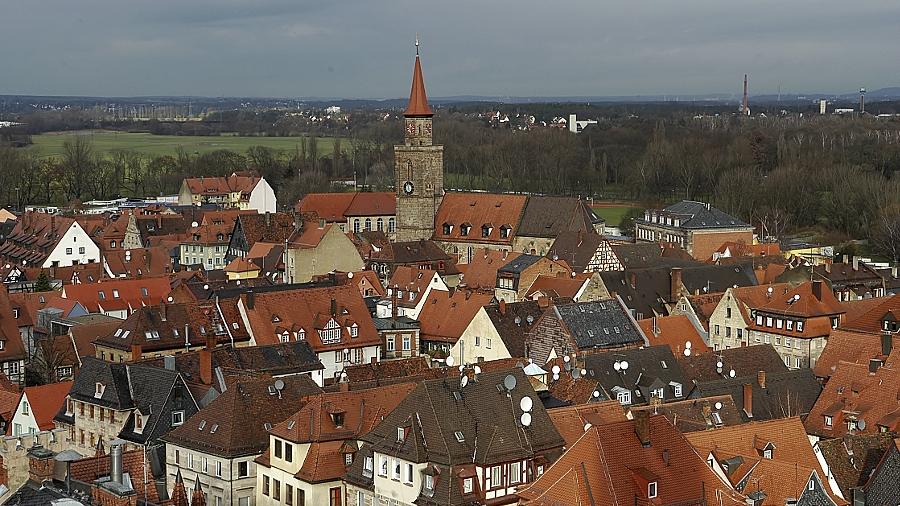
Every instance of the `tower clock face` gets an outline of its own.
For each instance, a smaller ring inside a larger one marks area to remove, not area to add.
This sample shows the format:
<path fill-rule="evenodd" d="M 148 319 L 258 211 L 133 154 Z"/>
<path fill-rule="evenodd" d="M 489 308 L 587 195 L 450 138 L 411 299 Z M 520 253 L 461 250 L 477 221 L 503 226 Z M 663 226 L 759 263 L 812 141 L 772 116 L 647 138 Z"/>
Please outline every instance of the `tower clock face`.
<path fill-rule="evenodd" d="M 410 181 L 406 181 L 403 185 L 403 190 L 405 194 L 410 195 L 412 194 L 414 190 L 414 186 L 412 182 Z"/>

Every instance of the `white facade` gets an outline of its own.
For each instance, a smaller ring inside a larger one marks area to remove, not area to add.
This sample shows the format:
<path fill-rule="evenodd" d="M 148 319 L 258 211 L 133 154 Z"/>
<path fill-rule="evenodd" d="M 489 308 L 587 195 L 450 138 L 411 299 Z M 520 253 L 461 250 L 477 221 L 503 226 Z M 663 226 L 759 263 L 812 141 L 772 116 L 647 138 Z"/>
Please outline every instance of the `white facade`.
<path fill-rule="evenodd" d="M 247 209 L 255 209 L 259 214 L 270 213 L 276 213 L 277 201 L 274 191 L 264 178 L 260 180 L 250 194 L 249 200 L 246 206 Z"/>
<path fill-rule="evenodd" d="M 202 490 L 207 496 L 207 506 L 252 506 L 256 504 L 256 481 L 257 465 L 254 461 L 260 454 L 256 454 L 233 458 L 226 458 L 167 443 L 166 448 L 167 486 L 170 491 L 174 489 L 175 478 L 179 470 L 189 494 L 199 474 Z"/>
<path fill-rule="evenodd" d="M 431 280 L 424 289 L 424 292 L 414 308 L 409 308 L 398 304 L 398 316 L 404 316 L 417 320 L 432 290 L 449 292 L 449 288 L 437 272 L 434 272 Z M 400 288 L 397 292 L 398 301 L 404 298 L 415 297 L 415 293 Z M 394 288 L 388 287 L 386 292 L 388 300 L 392 300 Z M 388 312 L 383 316 L 379 313 L 379 317 L 390 317 L 390 301 L 387 307 Z"/>
<path fill-rule="evenodd" d="M 366 364 L 378 359 L 380 355 L 380 346 L 366 346 L 364 347 L 342 349 L 316 352 L 317 357 L 322 363 L 325 369 L 319 372 L 326 380 L 336 378 L 347 366 L 357 364 Z"/>
<path fill-rule="evenodd" d="M 20 399 L 12 420 L 12 424 L 11 435 L 16 436 L 27 434 L 34 434 L 40 432 L 37 421 L 34 417 L 31 405 L 25 393 L 23 393 Z"/>
<path fill-rule="evenodd" d="M 101 258 L 100 249 L 97 245 L 77 222 L 74 222 L 64 234 L 41 266 L 45 268 L 56 267 L 69 267 L 78 264 L 100 262 Z"/>
<path fill-rule="evenodd" d="M 256 504 L 260 506 L 271 506 L 288 504 L 299 505 L 330 505 L 332 496 L 336 495 L 341 498 L 341 505 L 345 494 L 342 480 L 336 480 L 312 484 L 295 477 L 305 461 L 310 447 L 309 443 L 299 444 L 293 443 L 270 435 L 270 444 L 269 467 L 259 466 L 256 481 Z M 281 449 L 279 457 L 276 450 L 276 440 Z"/>
<path fill-rule="evenodd" d="M 472 363 L 510 358 L 510 354 L 484 307 L 478 310 L 475 316 L 461 335 L 459 340 L 452 346 L 449 354 L 459 364 Z M 526 331 L 523 323 L 523 333 Z"/>
<path fill-rule="evenodd" d="M 393 504 L 412 505 L 419 496 L 422 490 L 423 472 L 427 468 L 427 463 L 419 463 L 411 462 L 374 451 L 373 468 L 375 496 L 379 498 L 379 504 Z"/>

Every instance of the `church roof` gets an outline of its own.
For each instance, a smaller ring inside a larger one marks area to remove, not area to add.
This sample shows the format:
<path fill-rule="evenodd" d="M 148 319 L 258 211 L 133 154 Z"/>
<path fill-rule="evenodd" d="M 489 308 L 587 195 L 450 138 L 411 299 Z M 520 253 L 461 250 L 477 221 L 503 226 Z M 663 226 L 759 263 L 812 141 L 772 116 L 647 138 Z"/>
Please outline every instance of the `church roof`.
<path fill-rule="evenodd" d="M 419 57 L 418 54 L 416 56 L 412 84 L 410 96 L 407 108 L 404 113 L 405 117 L 427 116 L 432 117 L 433 113 L 428 103 Z"/>

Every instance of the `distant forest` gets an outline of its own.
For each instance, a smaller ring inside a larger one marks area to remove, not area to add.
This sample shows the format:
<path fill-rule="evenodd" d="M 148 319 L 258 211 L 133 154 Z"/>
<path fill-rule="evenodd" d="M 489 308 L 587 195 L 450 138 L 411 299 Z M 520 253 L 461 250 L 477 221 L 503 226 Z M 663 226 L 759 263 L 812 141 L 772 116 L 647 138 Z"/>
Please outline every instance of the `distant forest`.
<path fill-rule="evenodd" d="M 756 225 L 761 235 L 777 237 L 806 230 L 837 241 L 868 238 L 873 251 L 895 260 L 900 259 L 900 118 L 820 116 L 810 111 L 783 114 L 773 105 L 750 118 L 734 116 L 732 107 L 660 104 L 591 106 L 584 104 L 520 104 L 513 106 L 466 104 L 440 108 L 435 119 L 435 142 L 444 145 L 447 188 L 573 195 L 589 198 L 629 200 L 648 208 L 683 199 L 705 200 Z M 182 123 L 145 122 L 138 125 L 111 124 L 80 111 L 40 112 L 25 118 L 25 128 L 0 130 L 8 146 L 0 149 L 0 205 L 23 203 L 66 203 L 123 196 L 142 196 L 175 193 L 183 177 L 227 174 L 236 170 L 256 169 L 274 186 L 285 209 L 307 192 L 329 190 L 332 180 L 354 178 L 368 189 L 387 189 L 392 183 L 393 145 L 402 141 L 402 125 L 396 111 L 361 109 L 333 120 L 317 121 L 279 111 L 241 110 L 214 114 L 202 122 Z M 219 151 L 197 155 L 181 152 L 153 158 L 127 152 L 97 153 L 86 139 L 69 142 L 62 157 L 41 161 L 13 145 L 27 143 L 27 135 L 53 130 L 74 130 L 86 128 L 114 128 L 174 135 L 216 135 L 227 132 L 249 135 L 303 136 L 297 149 L 286 153 L 255 146 L 244 152 Z M 571 113 L 600 120 L 579 135 L 557 128 L 515 129 L 528 116 L 544 121 Z M 339 137 L 341 141 L 323 158 L 315 136 Z M 478 114 L 498 109 L 512 119 L 502 127 Z M 890 110 L 897 104 L 888 102 L 881 110 Z"/>

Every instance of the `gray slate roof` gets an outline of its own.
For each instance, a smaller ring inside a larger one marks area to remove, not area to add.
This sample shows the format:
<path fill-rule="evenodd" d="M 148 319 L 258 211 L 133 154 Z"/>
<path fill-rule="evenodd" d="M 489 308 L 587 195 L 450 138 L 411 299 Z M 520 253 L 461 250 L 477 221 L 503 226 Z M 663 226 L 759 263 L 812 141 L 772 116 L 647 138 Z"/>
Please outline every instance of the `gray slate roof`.
<path fill-rule="evenodd" d="M 531 237 L 554 238 L 564 231 L 593 230 L 593 225 L 604 222 L 585 202 L 573 197 L 529 196 L 516 233 L 519 236 Z"/>
<path fill-rule="evenodd" d="M 689 392 L 684 374 L 670 347 L 666 344 L 644 348 L 586 355 L 584 367 L 588 373 L 587 379 L 598 381 L 610 398 L 615 399 L 616 395 L 612 390 L 617 387 L 631 391 L 631 403 L 637 405 L 649 403 L 652 389 L 664 388 L 663 401 L 684 400 Z M 625 361 L 629 364 L 627 370 L 615 371 L 614 363 Z M 674 387 L 671 383 L 678 383 L 681 387 L 680 396 L 676 397 Z"/>
<path fill-rule="evenodd" d="M 541 256 L 523 254 L 518 256 L 499 269 L 498 272 L 512 273 L 516 274 L 520 273 L 541 259 Z"/>
<path fill-rule="evenodd" d="M 632 344 L 641 344 L 645 342 L 645 337 L 640 329 L 633 321 L 618 301 L 613 299 L 554 305 L 555 312 L 568 329 L 579 349 L 599 348 Z"/>
<path fill-rule="evenodd" d="M 706 203 L 691 201 L 684 201 L 668 206 L 664 210 L 670 213 L 687 217 L 681 221 L 681 228 L 696 229 L 731 228 L 738 227 L 749 227 L 750 225 L 737 218 L 730 215 L 712 206 L 708 207 Z"/>

